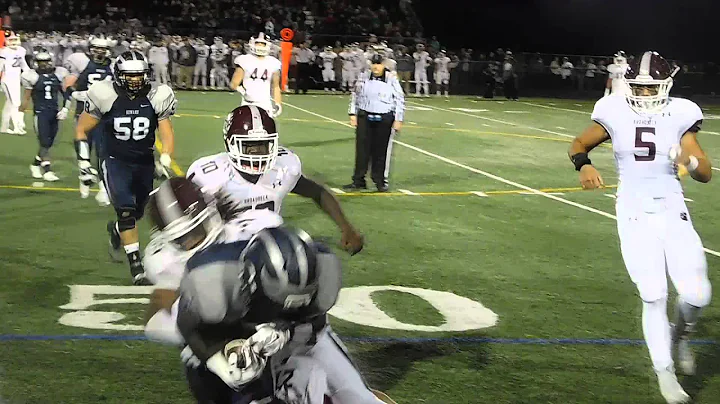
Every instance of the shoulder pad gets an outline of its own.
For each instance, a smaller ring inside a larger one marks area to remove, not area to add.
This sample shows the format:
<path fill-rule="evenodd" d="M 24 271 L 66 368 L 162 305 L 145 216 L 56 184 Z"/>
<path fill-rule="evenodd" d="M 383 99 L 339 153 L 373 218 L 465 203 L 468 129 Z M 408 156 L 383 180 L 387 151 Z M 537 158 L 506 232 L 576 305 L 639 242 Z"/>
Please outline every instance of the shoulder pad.
<path fill-rule="evenodd" d="M 163 84 L 157 85 L 153 84 L 152 88 L 148 94 L 148 98 L 156 113 L 158 121 L 166 119 L 175 114 L 177 104 L 177 100 L 172 89 L 167 85 Z"/>
<path fill-rule="evenodd" d="M 97 118 L 100 118 L 111 109 L 118 96 L 117 92 L 115 90 L 111 81 L 104 80 L 92 84 L 88 90 L 87 95 L 88 99 L 86 105 L 86 112 L 90 113 Z"/>
<path fill-rule="evenodd" d="M 62 82 L 63 81 L 65 77 L 69 75 L 69 73 L 67 69 L 61 66 L 57 66 L 55 70 L 55 74 L 58 79 Z"/>
<path fill-rule="evenodd" d="M 186 177 L 200 187 L 202 191 L 210 194 L 214 194 L 220 190 L 226 179 L 225 175 L 220 175 L 224 170 L 227 157 L 223 152 L 219 154 L 203 157 L 197 160 L 191 164 L 186 173 Z"/>
<path fill-rule="evenodd" d="M 268 56 L 268 58 L 271 58 L 271 65 L 274 70 L 281 70 L 282 66 L 281 62 L 276 58 L 271 56 Z"/>
<path fill-rule="evenodd" d="M 248 62 L 248 57 L 251 55 L 240 55 L 235 58 L 234 63 L 235 65 L 240 67 L 244 69 L 242 70 L 246 70 L 247 69 L 243 66 L 246 65 Z"/>
<path fill-rule="evenodd" d="M 294 175 L 300 175 L 302 172 L 302 168 L 301 161 L 298 155 L 292 151 L 281 146 L 278 150 L 278 155 L 276 163 L 276 166 L 280 168 L 284 168 L 288 170 L 288 172 Z"/>
<path fill-rule="evenodd" d="M 608 134 L 612 135 L 610 121 L 614 111 L 619 102 L 626 103 L 625 98 L 618 95 L 610 95 L 600 99 L 596 102 L 591 115 L 591 119 L 604 127 Z"/>
<path fill-rule="evenodd" d="M 38 73 L 34 70 L 27 70 L 21 74 L 21 79 L 26 88 L 30 88 L 37 83 L 39 77 Z"/>

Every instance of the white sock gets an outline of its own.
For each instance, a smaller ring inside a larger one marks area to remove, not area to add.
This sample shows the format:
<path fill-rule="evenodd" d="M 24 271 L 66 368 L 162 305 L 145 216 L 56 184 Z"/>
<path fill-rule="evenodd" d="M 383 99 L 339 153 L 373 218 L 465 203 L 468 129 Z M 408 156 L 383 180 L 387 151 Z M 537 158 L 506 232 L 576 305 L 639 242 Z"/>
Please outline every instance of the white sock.
<path fill-rule="evenodd" d="M 9 127 L 12 111 L 12 104 L 8 101 L 6 101 L 3 107 L 2 114 L 2 115 L 0 126 L 4 129 L 9 129 Z"/>
<path fill-rule="evenodd" d="M 673 364 L 671 353 L 671 345 L 670 326 L 667 314 L 667 299 L 665 298 L 652 302 L 643 302 L 643 306 L 642 323 L 644 336 L 655 371 L 662 370 Z"/>
<path fill-rule="evenodd" d="M 125 251 L 128 255 L 132 253 L 140 251 L 139 250 L 139 242 L 138 242 L 123 246 Z"/>

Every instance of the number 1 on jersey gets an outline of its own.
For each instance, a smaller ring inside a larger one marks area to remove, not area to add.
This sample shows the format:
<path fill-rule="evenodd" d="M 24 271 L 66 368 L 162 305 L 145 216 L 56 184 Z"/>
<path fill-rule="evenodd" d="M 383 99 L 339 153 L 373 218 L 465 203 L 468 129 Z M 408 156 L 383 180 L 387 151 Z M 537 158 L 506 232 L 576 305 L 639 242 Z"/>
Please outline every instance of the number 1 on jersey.
<path fill-rule="evenodd" d="M 635 161 L 654 161 L 656 153 L 656 146 L 654 142 L 650 141 L 643 141 L 642 137 L 644 133 L 645 134 L 655 136 L 655 128 L 649 127 L 637 127 L 636 130 L 635 143 L 635 147 L 644 148 L 648 149 L 647 155 L 642 155 L 634 154 Z"/>

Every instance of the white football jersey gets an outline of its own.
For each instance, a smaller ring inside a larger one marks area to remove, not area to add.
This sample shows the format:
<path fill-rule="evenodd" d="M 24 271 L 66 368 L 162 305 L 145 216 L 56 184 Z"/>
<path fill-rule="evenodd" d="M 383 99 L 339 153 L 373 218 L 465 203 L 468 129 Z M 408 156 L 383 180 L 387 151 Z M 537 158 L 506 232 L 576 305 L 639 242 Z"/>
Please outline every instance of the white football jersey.
<path fill-rule="evenodd" d="M 0 70 L 2 73 L 2 80 L 4 81 L 11 80 L 19 82 L 22 71 L 30 70 L 25 59 L 26 53 L 26 49 L 22 47 L 18 47 L 15 49 L 10 49 L 9 47 L 0 48 Z"/>
<path fill-rule="evenodd" d="M 227 203 L 233 213 L 239 213 L 249 210 L 268 209 L 279 214 L 285 196 L 293 190 L 302 174 L 300 158 L 290 150 L 279 147 L 278 156 L 272 169 L 262 174 L 256 183 L 248 182 L 232 165 L 226 152 L 201 158 L 194 162 L 187 171 L 187 178 L 196 183 L 205 193 L 223 195 L 223 203 Z"/>
<path fill-rule="evenodd" d="M 367 61 L 363 52 L 359 50 L 353 52 L 354 58 L 353 57 L 354 68 L 355 70 L 364 71 L 367 67 Z"/>
<path fill-rule="evenodd" d="M 235 65 L 243 69 L 244 73 L 242 84 L 246 91 L 244 98 L 246 102 L 253 103 L 261 103 L 265 102 L 269 103 L 271 99 L 271 84 L 273 75 L 281 70 L 281 63 L 277 58 L 270 56 L 260 58 L 254 55 L 247 54 L 238 56 L 234 61 Z"/>
<path fill-rule="evenodd" d="M 672 146 L 680 143 L 681 137 L 692 128 L 700 125 L 703 118 L 701 109 L 694 102 L 680 98 L 671 98 L 661 112 L 650 115 L 640 115 L 633 110 L 623 96 L 608 96 L 599 100 L 595 105 L 591 118 L 605 128 L 611 138 L 619 178 L 618 195 L 618 203 L 639 203 L 645 206 L 652 203 L 653 199 L 682 195 L 683 190 L 677 176 L 675 166 L 668 156 Z"/>
<path fill-rule="evenodd" d="M 229 46 L 226 44 L 222 44 L 219 46 L 214 43 L 211 47 L 211 59 L 217 63 L 222 63 L 225 59 L 229 51 Z"/>
<path fill-rule="evenodd" d="M 438 57 L 434 59 L 435 67 L 435 71 L 438 72 L 448 72 L 448 66 L 450 62 L 450 58 L 446 56 L 442 57 Z"/>
<path fill-rule="evenodd" d="M 334 51 L 326 52 L 324 51 L 319 54 L 319 56 L 322 60 L 323 68 L 326 69 L 333 69 L 333 64 L 336 57 L 337 59 L 337 55 Z"/>
<path fill-rule="evenodd" d="M 193 45 L 193 46 L 197 53 L 197 59 L 200 60 L 207 60 L 210 54 L 210 48 L 208 45 L 204 44 L 199 44 L 201 45 Z"/>
<path fill-rule="evenodd" d="M 148 62 L 152 64 L 163 65 L 168 65 L 170 58 L 169 60 L 168 48 L 161 46 L 154 46 L 149 49 L 148 54 Z"/>
<path fill-rule="evenodd" d="M 345 70 L 352 70 L 354 66 L 354 56 L 352 52 L 342 51 L 339 55 L 342 61 L 342 69 Z"/>
<path fill-rule="evenodd" d="M 413 56 L 415 63 L 415 70 L 425 70 L 429 64 L 432 60 L 427 51 L 423 51 L 421 52 L 413 52 Z"/>
<path fill-rule="evenodd" d="M 628 68 L 627 64 L 618 65 L 613 63 L 607 67 L 608 76 L 612 81 L 611 94 L 624 94 L 626 90 L 626 86 L 623 78 Z"/>

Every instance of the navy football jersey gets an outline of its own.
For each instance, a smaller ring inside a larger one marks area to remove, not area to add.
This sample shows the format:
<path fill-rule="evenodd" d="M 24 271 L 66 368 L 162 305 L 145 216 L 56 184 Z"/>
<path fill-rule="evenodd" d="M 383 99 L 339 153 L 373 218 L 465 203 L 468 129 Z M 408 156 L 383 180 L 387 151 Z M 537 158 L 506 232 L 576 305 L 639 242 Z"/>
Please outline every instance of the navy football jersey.
<path fill-rule="evenodd" d="M 75 53 L 70 56 L 66 62 L 66 66 L 72 75 L 76 76 L 77 80 L 74 86 L 76 91 L 88 91 L 92 84 L 111 78 L 112 74 L 111 67 L 109 61 L 103 65 L 98 64 L 90 60 L 88 56 L 82 53 Z M 79 101 L 76 110 L 76 115 L 78 115 L 83 111 L 84 103 Z"/>
<path fill-rule="evenodd" d="M 121 89 L 117 88 L 112 81 L 101 81 L 92 85 L 88 91 L 88 100 L 85 104 L 85 111 L 101 121 L 107 157 L 118 159 L 132 163 L 147 164 L 153 164 L 153 151 L 155 140 L 155 134 L 159 121 L 167 119 L 174 114 L 177 102 L 171 88 L 166 85 L 152 85 L 149 90 L 144 92 L 132 99 Z"/>
<path fill-rule="evenodd" d="M 46 111 L 52 111 L 57 112 L 59 109 L 59 100 L 61 95 L 64 100 L 67 98 L 62 88 L 62 83 L 67 72 L 62 68 L 57 68 L 54 73 L 40 74 L 33 70 L 26 71 L 22 76 L 22 80 L 25 87 L 32 90 L 31 94 L 34 110 L 36 114 Z"/>

